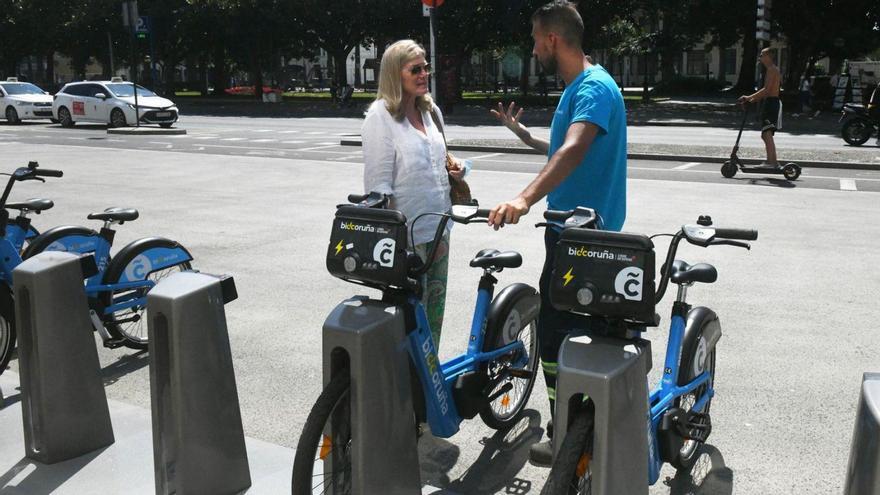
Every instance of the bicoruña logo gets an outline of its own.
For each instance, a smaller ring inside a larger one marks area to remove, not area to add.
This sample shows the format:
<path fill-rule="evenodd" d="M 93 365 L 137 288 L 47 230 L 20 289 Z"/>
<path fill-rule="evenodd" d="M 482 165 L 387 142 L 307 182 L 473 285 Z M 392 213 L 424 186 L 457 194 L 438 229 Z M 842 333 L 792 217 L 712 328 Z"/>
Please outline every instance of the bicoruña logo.
<path fill-rule="evenodd" d="M 340 225 L 340 229 L 343 230 L 355 231 L 364 232 L 368 232 L 372 233 L 376 231 L 375 227 L 367 224 L 363 225 L 354 223 L 350 221 L 348 222 L 342 221 Z"/>
<path fill-rule="evenodd" d="M 394 253 L 396 246 L 396 240 L 392 238 L 384 238 L 379 240 L 374 248 L 373 255 L 373 259 L 382 266 L 388 268 L 392 268 L 394 264 Z"/>
<path fill-rule="evenodd" d="M 618 273 L 615 279 L 615 290 L 618 294 L 623 295 L 626 300 L 641 301 L 643 297 L 643 290 L 644 270 L 638 267 L 631 266 L 625 268 Z"/>

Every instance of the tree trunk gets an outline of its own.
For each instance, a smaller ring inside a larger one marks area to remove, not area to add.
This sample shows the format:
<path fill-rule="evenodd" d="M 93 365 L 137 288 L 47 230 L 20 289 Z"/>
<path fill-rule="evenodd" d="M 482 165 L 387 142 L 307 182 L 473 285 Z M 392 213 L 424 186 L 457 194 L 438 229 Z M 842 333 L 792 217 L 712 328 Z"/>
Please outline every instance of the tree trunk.
<path fill-rule="evenodd" d="M 359 87 L 362 85 L 361 70 L 360 43 L 355 48 L 355 59 L 354 82 L 354 86 Z"/>
<path fill-rule="evenodd" d="M 529 76 L 531 61 L 531 51 L 527 49 L 522 51 L 521 55 L 521 59 L 520 90 L 523 96 L 528 95 L 529 89 Z"/>
<path fill-rule="evenodd" d="M 256 57 L 252 58 L 251 72 L 251 79 L 254 86 L 254 96 L 258 101 L 262 101 L 263 89 L 264 82 L 263 81 L 262 69 Z"/>
<path fill-rule="evenodd" d="M 54 51 L 50 50 L 46 55 L 46 73 L 45 71 L 46 82 L 50 89 L 54 92 L 55 79 L 54 60 Z"/>
<path fill-rule="evenodd" d="M 741 93 L 750 93 L 754 92 L 756 79 L 757 53 L 758 45 L 754 33 L 757 20 L 757 14 L 753 17 L 749 16 L 749 23 L 744 30 L 743 49 L 740 66 L 739 76 L 735 86 L 735 90 Z"/>
<path fill-rule="evenodd" d="M 221 96 L 225 94 L 224 90 L 228 88 L 228 76 L 226 62 L 226 51 L 222 44 L 217 44 L 212 57 L 213 67 L 211 74 L 212 81 L 214 89 L 213 96 Z"/>
<path fill-rule="evenodd" d="M 676 58 L 681 56 L 680 51 L 673 49 L 663 48 L 661 52 L 661 73 L 662 81 L 667 84 L 676 76 L 675 71 L 675 62 Z"/>
<path fill-rule="evenodd" d="M 347 75 L 347 69 L 346 65 L 348 54 L 351 50 L 342 50 L 333 53 L 334 71 L 334 77 L 339 92 L 341 93 L 343 87 L 348 84 Z"/>

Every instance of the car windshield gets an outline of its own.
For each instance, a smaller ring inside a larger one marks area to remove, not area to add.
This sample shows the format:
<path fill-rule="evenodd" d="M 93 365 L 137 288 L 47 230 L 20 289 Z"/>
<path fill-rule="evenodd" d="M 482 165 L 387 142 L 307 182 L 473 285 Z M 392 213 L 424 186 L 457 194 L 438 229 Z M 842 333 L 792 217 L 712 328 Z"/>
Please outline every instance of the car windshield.
<path fill-rule="evenodd" d="M 32 84 L 28 83 L 11 83 L 13 84 L 4 83 L 2 86 L 6 93 L 10 95 L 20 95 L 37 94 L 41 95 L 45 93 L 42 89 Z"/>
<path fill-rule="evenodd" d="M 134 95 L 133 89 L 133 85 L 129 83 L 115 83 L 106 85 L 111 92 L 118 97 L 130 97 Z M 138 96 L 148 97 L 152 96 L 156 96 L 156 94 L 149 90 L 141 86 L 137 86 L 138 90 Z"/>

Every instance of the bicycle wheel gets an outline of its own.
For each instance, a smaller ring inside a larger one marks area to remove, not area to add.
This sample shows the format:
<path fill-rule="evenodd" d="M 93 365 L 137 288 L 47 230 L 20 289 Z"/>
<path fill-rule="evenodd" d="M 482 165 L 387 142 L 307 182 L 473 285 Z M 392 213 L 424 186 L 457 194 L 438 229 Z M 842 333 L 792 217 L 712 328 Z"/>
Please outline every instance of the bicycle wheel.
<path fill-rule="evenodd" d="M 579 409 L 569 427 L 559 451 L 555 457 L 546 483 L 541 491 L 541 495 L 591 495 L 591 478 L 590 465 L 593 449 L 594 410 L 590 400 L 586 405 Z"/>
<path fill-rule="evenodd" d="M 351 469 L 351 432 L 350 377 L 347 369 L 343 369 L 327 385 L 312 408 L 306 422 L 297 446 L 292 475 L 292 495 L 303 495 L 324 494 L 331 486 L 333 495 L 342 495 L 351 493 L 352 474 Z"/>
<path fill-rule="evenodd" d="M 491 388 L 487 398 L 492 399 L 480 412 L 481 419 L 489 427 L 498 430 L 508 429 L 517 423 L 529 399 L 537 373 L 537 367 L 539 358 L 537 344 L 537 310 L 526 314 L 520 310 L 520 303 L 533 296 L 524 290 L 521 296 L 510 305 L 510 309 L 503 318 L 498 318 L 498 324 L 488 325 L 483 351 L 487 352 L 504 346 L 516 341 L 521 341 L 525 349 L 525 356 L 520 352 L 509 353 L 489 362 L 484 366 Z M 517 364 L 525 360 L 525 366 Z"/>
<path fill-rule="evenodd" d="M 115 339 L 121 339 L 126 347 L 139 350 L 148 348 L 148 326 L 146 320 L 145 305 L 136 305 L 121 309 L 110 314 L 102 314 L 102 320 L 109 334 Z M 137 288 L 133 289 L 117 289 L 103 293 L 100 296 L 104 309 L 116 302 L 142 298 L 146 296 L 149 288 Z M 157 283 L 171 274 L 192 269 L 190 262 L 184 262 L 147 273 L 141 280 L 150 280 Z M 118 283 L 127 270 L 120 270 L 114 273 L 108 268 L 104 283 L 109 285 Z M 123 266 L 138 262 L 139 255 L 149 247 L 142 250 L 135 250 L 127 254 Z"/>
<path fill-rule="evenodd" d="M 708 389 L 714 383 L 715 373 L 715 350 L 713 349 L 707 359 L 709 376 L 709 380 L 704 384 L 697 388 L 689 394 L 677 398 L 673 403 L 673 407 L 680 407 L 684 412 L 689 412 L 697 401 Z M 670 462 L 679 471 L 688 472 L 693 466 L 699 456 L 700 448 L 704 442 L 693 439 L 686 439 L 678 453 Z M 710 412 L 711 398 L 709 398 L 701 412 L 707 414 Z"/>
<path fill-rule="evenodd" d="M 10 297 L 10 301 L 6 301 L 0 305 L 0 374 L 3 373 L 11 358 L 16 342 L 15 321 L 12 303 Z"/>

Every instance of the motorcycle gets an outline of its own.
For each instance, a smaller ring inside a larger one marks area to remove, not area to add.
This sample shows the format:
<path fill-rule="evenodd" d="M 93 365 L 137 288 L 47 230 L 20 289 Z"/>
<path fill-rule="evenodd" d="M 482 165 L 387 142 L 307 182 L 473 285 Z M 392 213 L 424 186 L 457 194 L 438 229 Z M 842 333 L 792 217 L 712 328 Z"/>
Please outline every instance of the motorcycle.
<path fill-rule="evenodd" d="M 855 146 L 860 146 L 868 141 L 872 135 L 877 135 L 880 140 L 880 83 L 873 93 L 868 107 L 856 104 L 845 104 L 839 122 L 845 121 L 842 127 L 842 137 L 849 144 Z"/>

